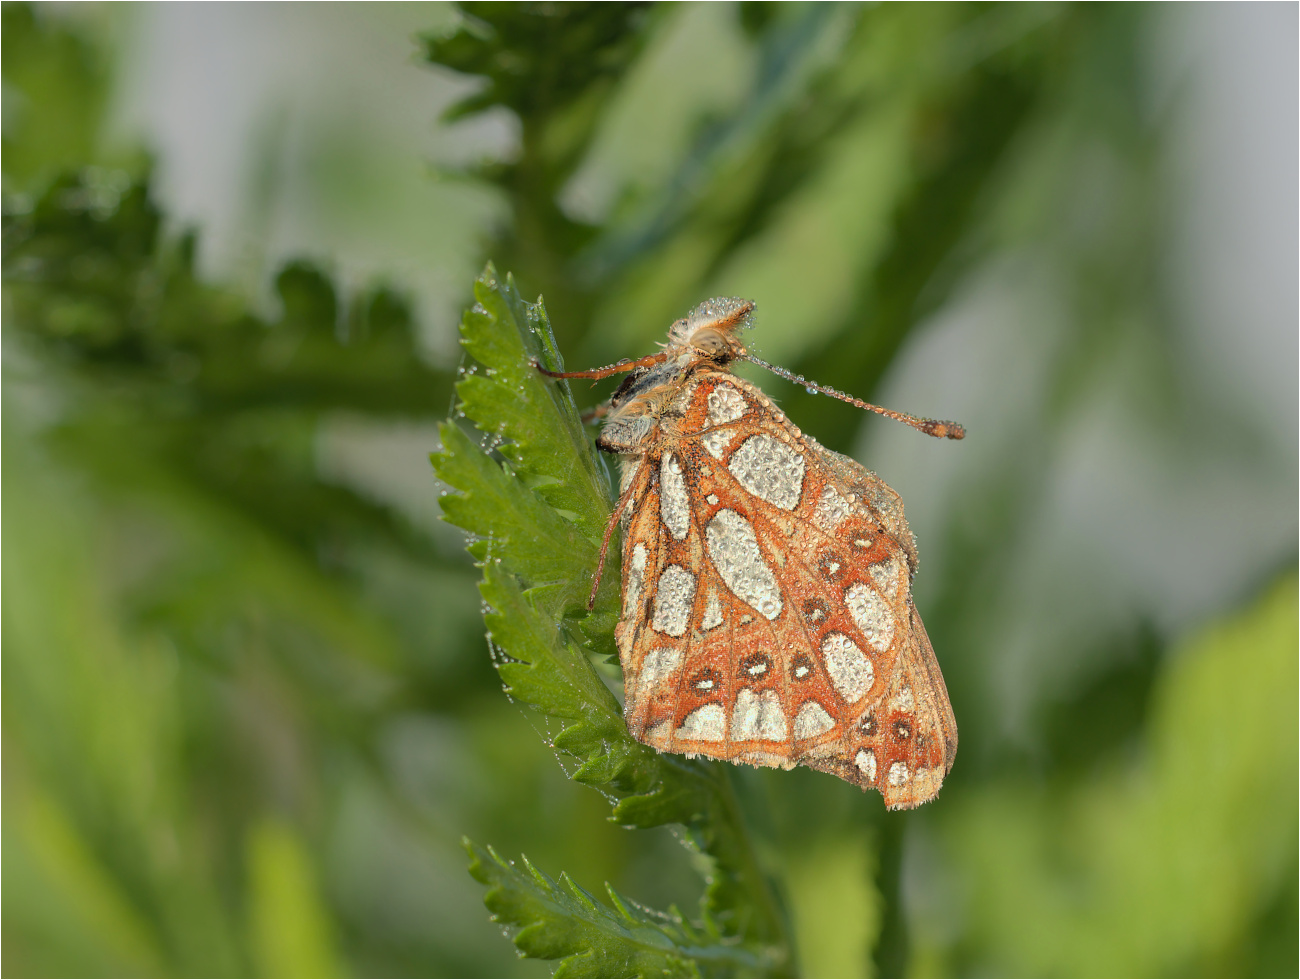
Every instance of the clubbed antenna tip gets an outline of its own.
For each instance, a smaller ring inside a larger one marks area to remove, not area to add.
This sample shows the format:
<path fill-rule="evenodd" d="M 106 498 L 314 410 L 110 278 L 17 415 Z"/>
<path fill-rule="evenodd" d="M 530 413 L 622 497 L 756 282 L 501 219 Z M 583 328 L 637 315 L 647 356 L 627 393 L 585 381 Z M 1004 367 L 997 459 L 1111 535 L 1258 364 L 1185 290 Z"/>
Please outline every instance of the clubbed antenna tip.
<path fill-rule="evenodd" d="M 964 439 L 965 428 L 957 422 L 920 418 L 869 403 L 833 388 L 810 381 L 802 376 L 764 361 L 746 352 L 741 357 L 785 379 L 802 386 L 810 393 L 822 393 L 858 407 L 902 422 L 930 436 L 957 440 Z"/>

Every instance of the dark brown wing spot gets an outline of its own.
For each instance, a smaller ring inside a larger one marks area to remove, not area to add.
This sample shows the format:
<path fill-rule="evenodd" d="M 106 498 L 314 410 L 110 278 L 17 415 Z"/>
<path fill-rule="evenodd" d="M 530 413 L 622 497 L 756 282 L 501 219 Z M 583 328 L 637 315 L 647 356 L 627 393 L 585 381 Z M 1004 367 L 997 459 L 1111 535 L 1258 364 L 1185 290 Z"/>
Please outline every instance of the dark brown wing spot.
<path fill-rule="evenodd" d="M 828 616 L 828 608 L 826 604 L 823 600 L 816 598 L 809 598 L 804 601 L 802 605 L 802 610 L 808 622 L 815 625 L 818 625 L 825 622 Z"/>
<path fill-rule="evenodd" d="M 691 678 L 690 682 L 693 689 L 698 692 L 705 694 L 717 691 L 719 687 L 720 678 L 716 671 L 710 669 L 699 672 Z"/>
<path fill-rule="evenodd" d="M 826 551 L 819 557 L 818 567 L 823 576 L 830 581 L 837 582 L 842 578 L 846 570 L 843 558 L 835 552 Z"/>

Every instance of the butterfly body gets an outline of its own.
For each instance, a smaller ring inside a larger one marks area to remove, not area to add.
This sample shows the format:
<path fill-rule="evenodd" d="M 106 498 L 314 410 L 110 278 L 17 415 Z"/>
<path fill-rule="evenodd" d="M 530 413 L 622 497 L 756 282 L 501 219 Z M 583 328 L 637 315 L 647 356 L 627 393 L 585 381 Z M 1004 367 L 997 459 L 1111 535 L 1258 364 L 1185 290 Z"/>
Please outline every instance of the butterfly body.
<path fill-rule="evenodd" d="M 745 300 L 712 300 L 673 325 L 666 350 L 638 367 L 611 399 L 598 447 L 624 457 L 619 514 L 624 531 L 622 613 L 615 633 L 625 680 L 625 717 L 630 734 L 657 750 L 788 769 L 800 763 L 881 792 L 890 808 L 910 808 L 933 798 L 954 760 L 958 735 L 944 682 L 910 593 L 918 553 L 898 495 L 874 474 L 804 435 L 756 386 L 730 373 L 729 364 L 746 353 L 737 336 L 754 307 Z"/>

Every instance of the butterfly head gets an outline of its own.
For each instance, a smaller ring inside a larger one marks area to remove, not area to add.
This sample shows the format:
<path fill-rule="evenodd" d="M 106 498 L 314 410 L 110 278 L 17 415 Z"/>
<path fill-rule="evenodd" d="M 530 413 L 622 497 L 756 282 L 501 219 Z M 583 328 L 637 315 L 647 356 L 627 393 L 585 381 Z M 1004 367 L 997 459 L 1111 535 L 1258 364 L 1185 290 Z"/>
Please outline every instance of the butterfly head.
<path fill-rule="evenodd" d="M 747 353 L 739 338 L 740 332 L 752 326 L 755 306 L 753 301 L 737 297 L 722 297 L 708 300 L 694 308 L 687 316 L 674 322 L 669 329 L 669 347 L 685 349 L 700 358 L 723 365 Z"/>

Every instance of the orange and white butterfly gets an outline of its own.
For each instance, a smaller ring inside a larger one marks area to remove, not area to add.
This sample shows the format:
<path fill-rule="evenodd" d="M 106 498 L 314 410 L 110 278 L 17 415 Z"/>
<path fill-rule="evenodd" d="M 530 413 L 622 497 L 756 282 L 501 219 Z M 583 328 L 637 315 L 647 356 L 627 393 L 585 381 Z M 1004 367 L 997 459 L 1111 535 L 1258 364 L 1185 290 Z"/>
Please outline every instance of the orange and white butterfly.
<path fill-rule="evenodd" d="M 958 732 L 943 678 L 910 592 L 918 554 L 899 496 L 874 474 L 802 433 L 756 386 L 729 373 L 733 361 L 749 360 L 806 386 L 906 422 L 932 435 L 961 439 L 962 426 L 892 412 L 796 377 L 747 353 L 738 334 L 752 323 L 753 302 L 722 297 L 702 304 L 671 326 L 665 350 L 641 359 L 583 372 L 544 372 L 553 377 L 598 378 L 631 371 L 605 407 L 598 448 L 623 457 L 621 494 L 606 531 L 601 568 L 617 521 L 624 525 L 622 612 L 616 635 L 625 682 L 625 719 L 632 736 L 658 750 L 789 769 L 800 763 L 880 791 L 891 809 L 914 807 L 934 798 L 955 757 Z"/>

